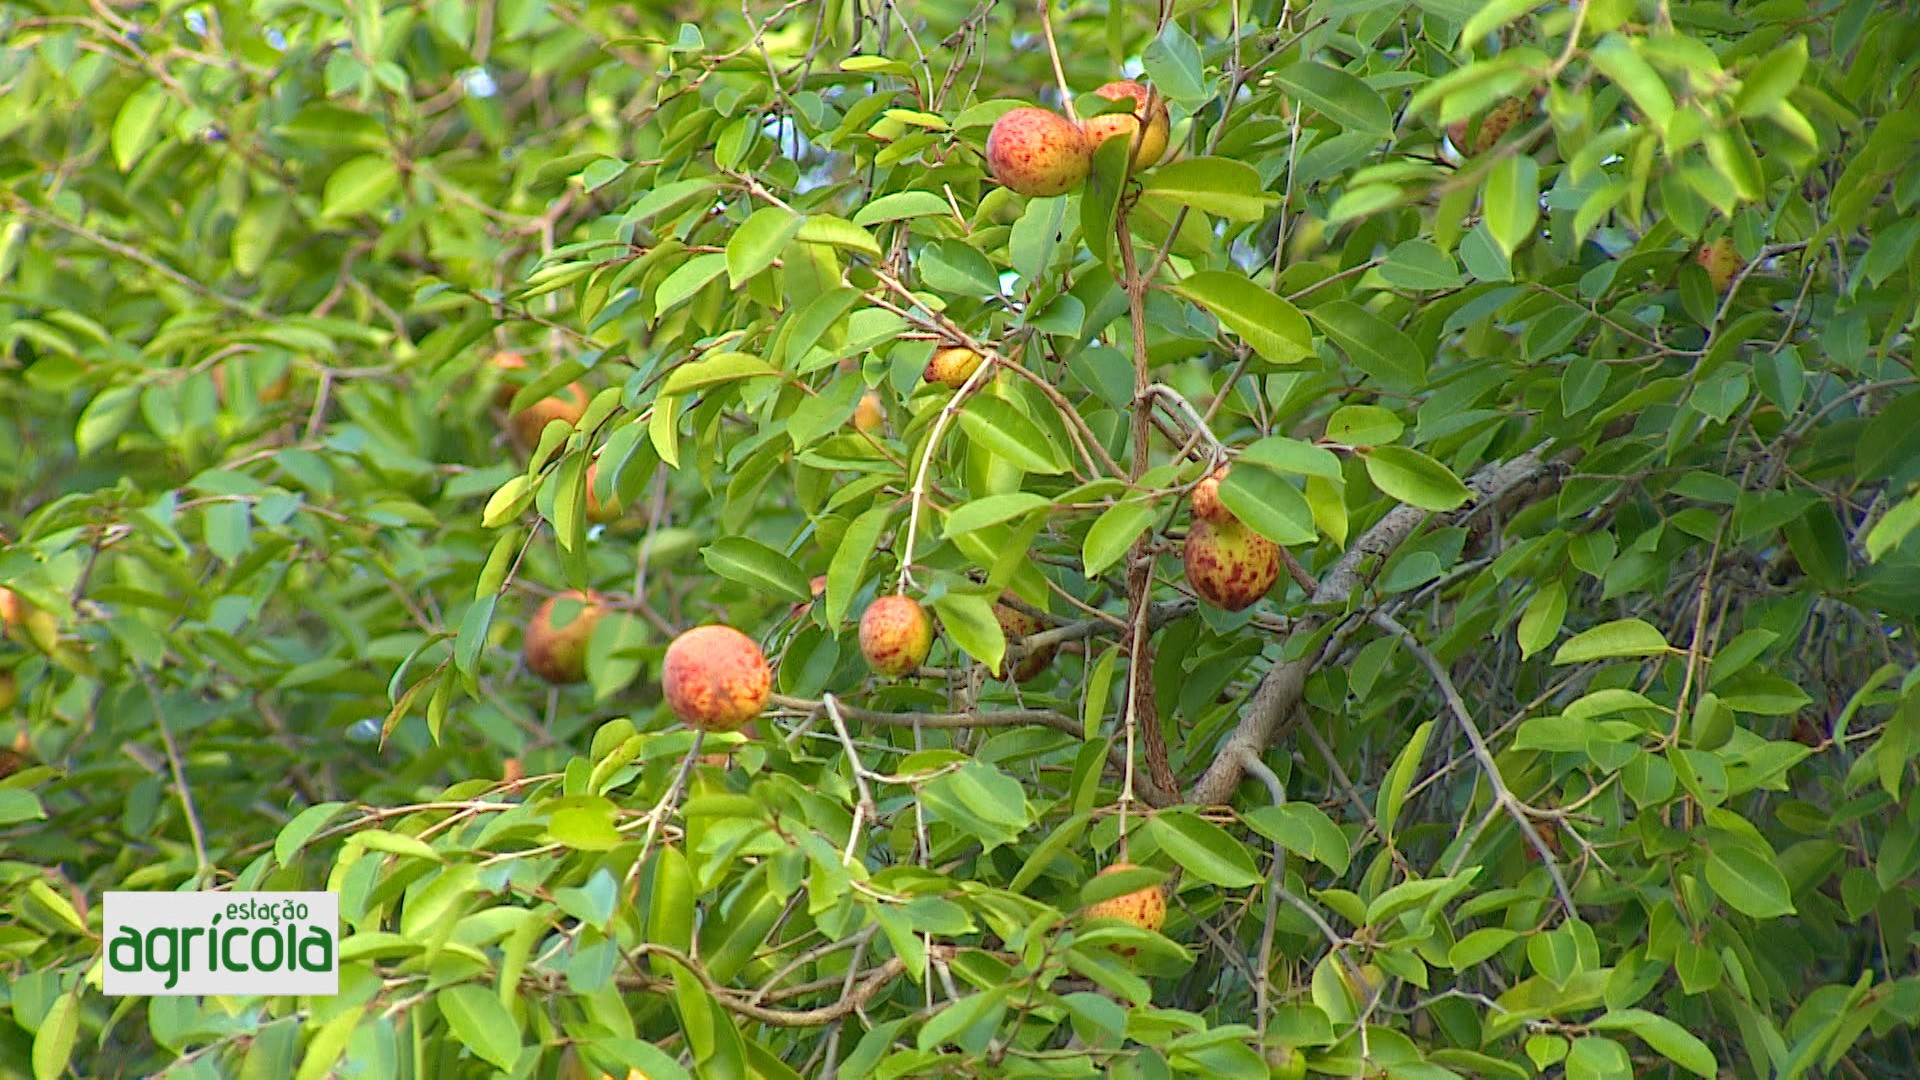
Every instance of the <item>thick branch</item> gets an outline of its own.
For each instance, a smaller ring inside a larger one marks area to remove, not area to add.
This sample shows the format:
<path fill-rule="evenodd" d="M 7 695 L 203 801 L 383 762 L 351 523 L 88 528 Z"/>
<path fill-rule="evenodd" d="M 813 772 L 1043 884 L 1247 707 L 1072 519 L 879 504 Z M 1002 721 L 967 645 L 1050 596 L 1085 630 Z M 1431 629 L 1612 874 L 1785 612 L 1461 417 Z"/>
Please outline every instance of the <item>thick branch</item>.
<path fill-rule="evenodd" d="M 1312 655 L 1273 665 L 1260 683 L 1234 731 L 1221 746 L 1211 766 L 1189 789 L 1187 802 L 1203 806 L 1226 804 L 1245 773 L 1245 754 L 1262 752 L 1277 739 L 1283 724 L 1301 698 L 1316 659 Z M 1428 519 L 1428 512 L 1404 504 L 1393 509 L 1356 541 L 1321 581 L 1296 626 L 1295 633 L 1312 634 L 1325 624 L 1328 610 L 1344 607 L 1352 599 L 1375 560 L 1391 555 Z M 1474 498 L 1455 515 L 1464 515 L 1536 478 L 1549 468 L 1540 446 L 1506 463 L 1486 466 L 1466 482 Z"/>

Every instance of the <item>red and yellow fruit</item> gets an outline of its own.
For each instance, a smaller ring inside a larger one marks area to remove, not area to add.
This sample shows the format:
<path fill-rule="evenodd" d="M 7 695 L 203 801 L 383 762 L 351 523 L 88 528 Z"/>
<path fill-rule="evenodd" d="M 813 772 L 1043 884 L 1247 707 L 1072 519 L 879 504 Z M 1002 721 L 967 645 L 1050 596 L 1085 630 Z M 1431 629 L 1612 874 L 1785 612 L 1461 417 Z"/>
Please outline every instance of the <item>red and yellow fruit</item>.
<path fill-rule="evenodd" d="M 577 423 L 586 411 L 590 398 L 584 386 L 576 382 L 562 388 L 552 396 L 533 402 L 524 409 L 511 415 L 509 419 L 509 428 L 512 439 L 523 451 L 530 450 L 537 444 L 547 424 L 555 420 L 563 420 L 569 424 Z"/>
<path fill-rule="evenodd" d="M 1018 107 L 1004 114 L 992 126 L 986 144 L 987 167 L 997 181 L 1018 194 L 1035 197 L 1061 195 L 1083 184 L 1091 166 L 1091 148 L 1081 128 L 1061 115 L 1036 107 Z"/>
<path fill-rule="evenodd" d="M 42 652 L 51 653 L 59 646 L 59 623 L 55 615 L 30 603 L 10 589 L 0 588 L 0 631 L 33 646 Z"/>
<path fill-rule="evenodd" d="M 1129 173 L 1156 165 L 1166 152 L 1170 130 L 1170 120 L 1166 100 L 1135 80 L 1122 80 L 1107 83 L 1093 92 L 1096 96 L 1112 101 L 1128 101 L 1132 106 L 1132 112 L 1108 112 L 1083 118 L 1082 129 L 1090 146 L 1096 149 L 1109 138 L 1126 137 L 1133 149 L 1129 165 Z M 1146 119 L 1143 133 L 1141 117 Z"/>
<path fill-rule="evenodd" d="M 1042 621 L 1007 603 L 997 601 L 992 609 L 1007 641 L 1007 655 L 995 673 L 996 677 L 1007 677 L 1008 661 L 1012 659 L 1011 677 L 1014 681 L 1024 683 L 1036 677 L 1049 666 L 1057 650 L 1057 644 L 1048 644 L 1035 649 L 1027 646 L 1026 639 L 1044 630 Z"/>
<path fill-rule="evenodd" d="M 764 711 L 771 695 L 771 670 L 764 654 L 754 639 L 728 626 L 713 624 L 687 630 L 674 639 L 667 649 L 662 668 L 662 688 L 669 707 L 687 726 L 706 731 L 736 731 Z"/>
<path fill-rule="evenodd" d="M 1141 929 L 1158 932 L 1164 927 L 1167 913 L 1167 899 L 1160 886 L 1152 885 L 1141 889 L 1097 902 L 1087 909 L 1087 917 L 1115 919 Z M 1136 868 L 1134 864 L 1126 862 L 1116 862 L 1100 872 L 1096 877 L 1105 877 Z"/>
<path fill-rule="evenodd" d="M 1744 266 L 1731 237 L 1723 236 L 1697 249 L 1694 255 L 1695 262 L 1706 270 L 1715 293 L 1724 296 L 1735 277 Z"/>
<path fill-rule="evenodd" d="M 982 364 L 984 359 L 980 353 L 963 346 L 948 346 L 936 349 L 926 366 L 923 377 L 929 383 L 942 385 L 954 389 L 960 389 Z"/>
<path fill-rule="evenodd" d="M 933 639 L 933 621 L 920 603 L 904 594 L 879 597 L 867 608 L 860 621 L 859 640 L 862 652 L 869 666 L 876 674 L 895 678 L 911 674 L 926 661 Z"/>
<path fill-rule="evenodd" d="M 590 594 L 569 590 L 549 598 L 539 606 L 525 632 L 524 657 L 529 671 L 547 682 L 558 685 L 578 683 L 585 679 L 587 647 L 594 628 L 604 613 L 603 608 Z"/>
<path fill-rule="evenodd" d="M 1189 584 L 1202 600 L 1229 611 L 1240 611 L 1258 601 L 1276 583 L 1281 569 L 1277 545 L 1237 520 L 1230 517 L 1222 523 L 1200 518 L 1192 522 L 1183 547 L 1183 560 Z"/>
<path fill-rule="evenodd" d="M 1534 103 L 1532 97 L 1516 97 L 1507 99 L 1490 109 L 1480 120 L 1476 131 L 1468 119 L 1463 119 L 1448 125 L 1446 130 L 1448 138 L 1463 156 L 1476 156 L 1490 149 L 1534 112 Z"/>

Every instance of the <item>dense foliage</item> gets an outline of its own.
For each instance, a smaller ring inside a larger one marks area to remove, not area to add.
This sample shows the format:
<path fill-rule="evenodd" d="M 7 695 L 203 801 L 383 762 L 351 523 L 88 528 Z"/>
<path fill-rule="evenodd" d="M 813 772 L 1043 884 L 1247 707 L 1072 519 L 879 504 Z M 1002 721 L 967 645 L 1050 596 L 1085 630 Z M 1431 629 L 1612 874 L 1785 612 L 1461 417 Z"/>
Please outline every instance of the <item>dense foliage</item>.
<path fill-rule="evenodd" d="M 1247 1076 L 1291 1071 L 1390 1077 L 1903 1076 L 1916 1054 L 1920 711 L 1920 402 L 1911 329 L 1920 310 L 1920 15 L 1871 0 L 1318 0 L 581 3 L 577 0 L 120 3 L 18 0 L 0 12 L 0 579 L 11 594 L 0 808 L 0 1075 L 226 1077 Z M 338 890 L 345 925 L 341 994 L 327 998 L 108 998 L 99 993 L 101 893 L 201 888 Z M 1137 75 L 1171 104 L 1171 153 L 1133 176 L 1117 139 L 1068 195 L 1025 198 L 986 177 L 987 130 L 1016 104 L 1098 115 L 1095 86 Z M 675 632 L 718 620 L 751 634 L 776 665 L 774 707 L 746 733 L 694 736 L 661 702 L 659 663 Z M 1288 555 L 1278 585 L 1242 612 L 1196 601 L 1181 559 L 1192 486 L 1230 459 L 1219 502 Z M 869 602 L 900 590 L 926 603 L 940 626 L 927 668 L 898 680 L 869 673 L 854 628 Z M 522 657 L 529 614 L 568 588 L 599 596 L 582 685 L 547 686 Z M 1164 882 L 1170 915 L 1159 933 L 1087 915 L 1088 904 Z M 933 350 L 961 343 L 989 360 L 956 388 L 921 380 Z M 1012 657 L 994 604 L 1003 597 L 1044 629 Z M 508 424 L 577 381 L 584 415 Z M 1046 644 L 1058 653 L 1024 683 L 993 676 Z"/>

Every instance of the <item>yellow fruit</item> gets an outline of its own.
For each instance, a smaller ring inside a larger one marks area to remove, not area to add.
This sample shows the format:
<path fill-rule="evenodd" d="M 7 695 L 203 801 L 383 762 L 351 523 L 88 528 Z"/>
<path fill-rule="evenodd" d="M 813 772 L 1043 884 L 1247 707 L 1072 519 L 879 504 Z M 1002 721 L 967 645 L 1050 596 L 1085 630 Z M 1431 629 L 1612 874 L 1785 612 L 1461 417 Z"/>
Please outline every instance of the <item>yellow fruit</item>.
<path fill-rule="evenodd" d="M 524 654 L 528 669 L 539 678 L 554 684 L 571 684 L 583 681 L 586 676 L 586 652 L 591 635 L 604 610 L 590 595 L 577 591 L 569 591 L 547 599 L 537 610 L 525 633 Z"/>
<path fill-rule="evenodd" d="M 18 640 L 22 640 L 45 653 L 52 653 L 60 646 L 58 619 L 51 613 L 28 602 L 10 589 L 0 588 L 0 628 Z"/>
<path fill-rule="evenodd" d="M 1056 196 L 1072 190 L 1084 182 L 1091 165 L 1091 148 L 1081 128 L 1063 116 L 1042 108 L 1024 107 L 1011 110 L 997 120 L 990 131 L 986 145 L 987 166 L 996 180 L 1018 194 L 1029 196 Z"/>
<path fill-rule="evenodd" d="M 1220 501 L 1218 488 L 1229 472 L 1228 466 L 1223 466 L 1198 482 L 1190 494 L 1190 507 L 1193 520 L 1223 523 L 1236 520 Z"/>
<path fill-rule="evenodd" d="M 1133 112 L 1109 112 L 1087 117 L 1081 124 L 1089 145 L 1096 149 L 1108 139 L 1118 136 L 1128 138 L 1133 149 L 1129 165 L 1129 173 L 1156 165 L 1166 152 L 1170 130 L 1169 114 L 1165 100 L 1137 81 L 1123 80 L 1104 84 L 1093 92 L 1096 96 L 1112 101 L 1130 101 Z M 1143 115 L 1146 119 L 1145 132 L 1137 137 Z"/>
<path fill-rule="evenodd" d="M 771 671 L 763 652 L 754 640 L 732 627 L 715 624 L 693 628 L 677 636 L 667 649 L 662 668 L 662 688 L 669 707 L 681 721 L 694 728 L 709 731 L 735 731 L 763 712 L 771 697 Z"/>
<path fill-rule="evenodd" d="M 984 359 L 980 353 L 963 346 L 949 346 L 935 350 L 922 375 L 927 382 L 946 386 L 953 389 L 960 389 L 980 366 Z"/>
<path fill-rule="evenodd" d="M 1183 548 L 1183 561 L 1189 583 L 1202 600 L 1229 611 L 1240 611 L 1258 601 L 1274 584 L 1279 576 L 1280 560 L 1277 546 L 1244 524 L 1232 519 L 1219 523 L 1202 519 L 1192 522 Z"/>
<path fill-rule="evenodd" d="M 868 390 L 862 397 L 858 403 L 853 415 L 852 423 L 859 432 L 873 433 L 879 431 L 886 418 L 878 394 Z"/>
<path fill-rule="evenodd" d="M 1744 265 L 1730 237 L 1723 236 L 1695 251 L 1695 262 L 1707 271 L 1716 295 L 1724 295 L 1735 277 Z"/>
<path fill-rule="evenodd" d="M 924 664 L 930 650 L 933 638 L 932 620 L 917 600 L 901 595 L 891 595 L 877 598 L 863 614 L 859 628 L 860 647 L 869 666 L 876 674 L 896 678 L 910 674 Z"/>
<path fill-rule="evenodd" d="M 584 386 L 572 382 L 554 395 L 534 402 L 509 418 L 510 433 L 513 440 L 524 452 L 536 446 L 547 424 L 554 420 L 563 420 L 570 424 L 577 423 L 586 411 L 590 398 Z"/>
<path fill-rule="evenodd" d="M 1165 894 L 1157 884 L 1129 893 L 1103 900 L 1087 908 L 1087 917 L 1115 919 L 1138 928 L 1157 932 L 1164 927 L 1167 913 L 1167 902 Z M 1096 877 L 1104 877 L 1137 868 L 1132 863 L 1116 862 L 1100 872 Z"/>
<path fill-rule="evenodd" d="M 1045 625 L 1038 619 L 1006 603 L 995 603 L 992 610 L 1007 640 L 1007 657 L 995 673 L 996 677 L 1006 677 L 1008 660 L 1014 660 L 1010 678 L 1017 682 L 1027 682 L 1042 673 L 1051 662 L 1057 650 L 1057 645 L 1049 644 L 1036 649 L 1028 649 L 1025 639 L 1042 631 Z"/>

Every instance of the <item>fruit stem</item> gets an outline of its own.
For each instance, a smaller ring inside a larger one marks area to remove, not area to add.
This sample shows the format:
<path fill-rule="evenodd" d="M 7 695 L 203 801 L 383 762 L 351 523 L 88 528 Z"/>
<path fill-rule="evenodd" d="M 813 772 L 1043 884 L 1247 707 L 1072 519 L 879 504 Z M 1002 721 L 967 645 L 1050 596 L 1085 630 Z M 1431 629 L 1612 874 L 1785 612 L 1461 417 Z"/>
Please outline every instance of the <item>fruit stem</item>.
<path fill-rule="evenodd" d="M 964 403 L 984 382 L 996 365 L 989 359 L 978 366 L 942 408 L 930 431 L 910 488 L 910 507 L 907 531 L 900 555 L 900 565 L 896 591 L 904 594 L 915 586 L 911 571 L 919 522 L 927 493 L 927 475 L 932 463 L 932 458 L 946 430 Z"/>

